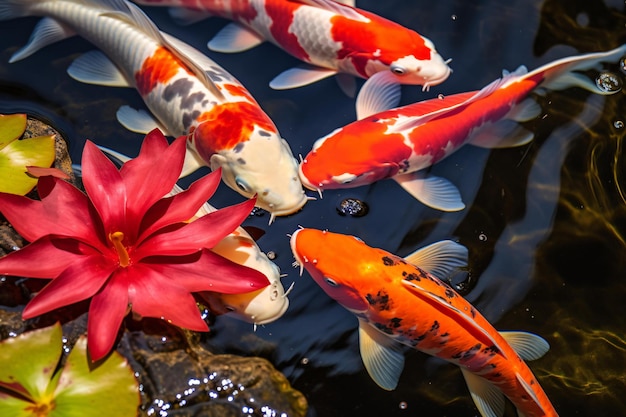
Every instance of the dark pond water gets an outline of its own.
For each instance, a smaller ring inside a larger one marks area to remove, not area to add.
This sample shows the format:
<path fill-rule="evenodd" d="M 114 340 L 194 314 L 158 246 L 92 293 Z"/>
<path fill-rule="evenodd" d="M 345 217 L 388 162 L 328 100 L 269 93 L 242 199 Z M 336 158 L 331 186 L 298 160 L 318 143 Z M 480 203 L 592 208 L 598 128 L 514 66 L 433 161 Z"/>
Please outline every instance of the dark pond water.
<path fill-rule="evenodd" d="M 376 386 L 365 372 L 358 353 L 356 318 L 326 296 L 307 275 L 299 277 L 285 236 L 300 225 L 357 235 L 369 244 L 403 255 L 434 241 L 453 238 L 470 248 L 470 275 L 458 278 L 468 297 L 497 328 L 533 331 L 550 341 L 551 351 L 531 366 L 561 416 L 622 415 L 626 412 L 626 255 L 626 162 L 623 155 L 625 145 L 626 99 L 624 92 L 604 98 L 576 89 L 551 93 L 541 100 L 545 116 L 528 124 L 537 139 L 522 148 L 489 151 L 468 146 L 432 169 L 459 186 L 468 208 L 458 213 L 442 213 L 422 206 L 390 180 L 348 191 L 327 191 L 323 199 L 308 203 L 301 212 L 267 226 L 268 216 L 251 217 L 247 223 L 268 231 L 258 242 L 262 249 L 276 253 L 275 261 L 286 274 L 285 287 L 295 281 L 290 308 L 282 319 L 253 331 L 252 326 L 223 316 L 217 319 L 209 342 L 223 352 L 265 356 L 309 399 L 311 416 L 473 416 L 477 414 L 458 369 L 411 351 L 397 390 L 387 393 Z M 413 28 L 432 39 L 444 58 L 452 58 L 453 75 L 443 84 L 423 94 L 418 87 L 404 87 L 403 103 L 480 88 L 500 76 L 502 69 L 512 70 L 523 64 L 531 69 L 558 58 L 584 52 L 607 50 L 626 42 L 626 8 L 622 0 L 509 0 L 388 1 L 361 0 L 358 5 Z M 79 37 L 56 44 L 17 64 L 0 64 L 0 111 L 29 111 L 51 121 L 70 138 L 72 157 L 78 162 L 85 137 L 134 156 L 142 136 L 126 132 L 114 119 L 119 105 L 143 106 L 136 91 L 78 84 L 66 75 L 65 68 L 81 53 L 94 48 Z M 273 91 L 266 85 L 273 76 L 298 62 L 271 45 L 265 45 L 238 55 L 208 54 L 243 82 L 271 116 L 296 153 L 306 154 L 316 139 L 354 119 L 354 102 L 341 94 L 333 79 L 293 91 Z M 206 41 L 227 22 L 214 19 L 183 28 L 175 26 L 163 10 L 147 10 L 162 28 L 203 50 Z M 36 18 L 3 22 L 0 28 L 0 62 L 6 62 L 11 54 L 26 42 Z M 368 202 L 369 212 L 360 218 L 338 216 L 336 206 L 347 196 Z M 223 185 L 211 202 L 218 207 L 240 201 L 240 197 Z M 624 80 L 625 76 L 616 65 L 611 70 Z"/>

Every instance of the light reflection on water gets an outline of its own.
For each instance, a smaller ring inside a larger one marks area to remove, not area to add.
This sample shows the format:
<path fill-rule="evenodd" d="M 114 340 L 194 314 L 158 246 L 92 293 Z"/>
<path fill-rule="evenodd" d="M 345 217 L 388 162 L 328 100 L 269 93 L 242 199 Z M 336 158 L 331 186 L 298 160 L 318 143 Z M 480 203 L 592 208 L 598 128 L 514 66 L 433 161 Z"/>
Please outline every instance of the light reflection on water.
<path fill-rule="evenodd" d="M 355 318 L 329 298 L 306 276 L 298 277 L 285 235 L 301 225 L 358 235 L 369 244 L 403 255 L 431 242 L 454 237 L 470 248 L 470 299 L 499 329 L 528 330 L 547 338 L 552 348 L 545 357 L 530 364 L 561 415 L 621 415 L 626 408 L 623 392 L 626 365 L 624 305 L 626 261 L 626 229 L 625 92 L 604 98 L 573 89 L 539 98 L 547 116 L 529 124 L 537 139 L 525 147 L 493 151 L 467 147 L 432 169 L 433 174 L 443 176 L 458 186 L 469 208 L 459 213 L 442 213 L 427 209 L 390 181 L 352 190 L 325 192 L 324 199 L 310 202 L 301 213 L 277 220 L 259 241 L 262 250 L 274 252 L 287 286 L 295 282 L 289 310 L 281 320 L 252 332 L 252 326 L 226 317 L 217 318 L 209 340 L 220 351 L 268 357 L 309 400 L 312 416 L 378 415 L 395 416 L 422 415 L 470 416 L 476 414 L 458 369 L 413 352 L 407 354 L 407 365 L 396 392 L 384 392 L 373 384 L 360 363 Z M 403 89 L 403 103 L 480 88 L 499 76 L 503 68 L 511 70 L 524 63 L 530 70 L 551 60 L 582 52 L 608 50 L 626 41 L 624 1 L 513 0 L 449 1 L 400 0 L 381 2 L 362 0 L 357 4 L 422 32 L 434 41 L 444 58 L 453 57 L 451 78 L 427 94 L 412 88 Z M 75 38 L 49 47 L 17 64 L 0 64 L 0 108 L 31 109 L 56 123 L 72 141 L 72 155 L 77 163 L 85 137 L 128 154 L 137 151 L 141 136 L 126 132 L 115 122 L 115 112 L 120 105 L 143 106 L 135 91 L 77 84 L 64 70 L 79 53 L 93 49 L 88 43 Z M 316 139 L 354 119 L 353 101 L 343 96 L 332 79 L 300 90 L 277 92 L 266 87 L 272 77 L 297 62 L 268 44 L 242 54 L 210 56 L 238 77 L 270 114 L 296 154 L 306 154 Z M 184 28 L 175 26 L 162 9 L 149 11 L 162 27 L 205 51 L 205 43 L 225 22 L 214 19 Z M 26 41 L 36 19 L 5 22 L 0 30 L 0 60 L 4 61 Z M 348 197 L 368 203 L 369 212 L 361 218 L 338 215 L 337 206 Z M 222 186 L 211 203 L 220 207 L 240 201 L 236 194 Z M 267 229 L 267 216 L 251 217 L 248 224 Z M 624 74 L 617 65 L 611 72 L 623 80 Z"/>

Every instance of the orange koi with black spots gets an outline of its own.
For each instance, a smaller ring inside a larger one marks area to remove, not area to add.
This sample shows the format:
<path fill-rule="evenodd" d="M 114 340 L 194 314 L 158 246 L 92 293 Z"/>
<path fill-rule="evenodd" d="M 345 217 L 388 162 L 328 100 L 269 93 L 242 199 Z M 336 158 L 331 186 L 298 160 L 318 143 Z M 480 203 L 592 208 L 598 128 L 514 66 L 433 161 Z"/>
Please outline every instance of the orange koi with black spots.
<path fill-rule="evenodd" d="M 524 417 L 557 416 L 557 413 L 534 375 L 524 361 L 539 358 L 549 350 L 547 342 L 536 335 L 522 332 L 499 332 L 467 301 L 433 273 L 444 275 L 451 272 L 450 264 L 458 266 L 458 248 L 450 244 L 425 248 L 405 260 L 381 249 L 369 247 L 362 241 L 352 236 L 311 229 L 299 229 L 291 236 L 291 248 L 296 260 L 328 295 L 357 316 L 359 323 L 359 341 L 361 356 L 368 372 L 375 382 L 384 389 L 391 390 L 395 388 L 404 366 L 403 345 L 448 361 L 460 367 L 475 404 L 482 416 L 503 416 L 506 396 Z"/>

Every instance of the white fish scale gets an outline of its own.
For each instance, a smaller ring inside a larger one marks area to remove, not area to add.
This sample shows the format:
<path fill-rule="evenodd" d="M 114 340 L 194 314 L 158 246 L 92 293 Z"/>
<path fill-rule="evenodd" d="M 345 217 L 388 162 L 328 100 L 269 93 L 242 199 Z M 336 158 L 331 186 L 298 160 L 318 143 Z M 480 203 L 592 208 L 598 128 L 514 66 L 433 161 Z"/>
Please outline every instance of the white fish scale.
<path fill-rule="evenodd" d="M 272 23 L 271 19 L 267 13 L 265 6 L 265 0 L 250 0 L 250 7 L 257 11 L 257 16 L 249 23 L 251 27 L 259 33 L 266 39 L 271 42 L 276 44 L 277 43 L 275 39 L 272 35 L 269 29 Z"/>
<path fill-rule="evenodd" d="M 117 65 L 130 80 L 134 81 L 133 75 L 140 67 L 147 57 L 151 55 L 159 44 L 145 34 L 122 20 L 100 15 L 109 10 L 72 2 L 58 1 L 41 1 L 33 4 L 30 9 L 33 14 L 51 17 L 71 27 L 83 37 L 100 49 Z"/>
<path fill-rule="evenodd" d="M 332 26 L 331 21 L 332 13 L 321 9 L 303 6 L 296 10 L 293 17 L 293 22 L 289 28 L 289 32 L 294 34 L 297 38 L 300 45 L 308 54 L 312 63 L 319 65 L 333 68 L 337 66 L 337 53 L 342 47 L 342 43 L 334 41 L 331 36 L 331 32 Z"/>

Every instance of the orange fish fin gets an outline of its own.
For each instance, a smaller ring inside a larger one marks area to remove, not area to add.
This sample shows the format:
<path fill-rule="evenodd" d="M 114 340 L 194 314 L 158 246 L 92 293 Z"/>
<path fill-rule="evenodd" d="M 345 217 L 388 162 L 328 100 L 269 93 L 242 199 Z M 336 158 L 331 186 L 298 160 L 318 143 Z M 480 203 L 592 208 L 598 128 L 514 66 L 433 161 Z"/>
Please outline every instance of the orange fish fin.
<path fill-rule="evenodd" d="M 426 290 L 413 280 L 403 279 L 401 282 L 404 287 L 413 294 L 436 309 L 442 314 L 463 325 L 463 327 L 473 334 L 477 341 L 486 346 L 495 346 L 503 357 L 506 357 L 505 353 L 496 340 L 490 335 L 488 331 L 476 323 L 469 313 L 465 313 L 454 306 L 443 297 Z M 442 285 L 446 285 L 444 282 Z"/>
<path fill-rule="evenodd" d="M 382 333 L 374 328 L 363 319 L 359 319 L 359 343 L 362 360 L 368 373 L 377 385 L 386 390 L 392 390 L 396 388 L 399 378 L 404 367 L 404 356 L 400 345 L 389 336 Z"/>
<path fill-rule="evenodd" d="M 540 358 L 547 353 L 550 347 L 547 341 L 539 336 L 531 333 L 518 331 L 503 331 L 499 333 L 523 360 L 535 360 Z"/>
<path fill-rule="evenodd" d="M 468 262 L 468 251 L 466 247 L 450 240 L 446 240 L 437 242 L 419 249 L 403 258 L 408 262 L 430 273 L 440 279 L 445 280 L 456 270 L 467 266 Z"/>
<path fill-rule="evenodd" d="M 392 178 L 401 186 L 414 197 L 426 205 L 433 208 L 444 211 L 457 211 L 462 210 L 465 206 L 461 198 L 459 190 L 452 183 L 440 177 L 430 176 L 425 176 L 422 171 L 411 172 L 411 173 L 396 175 Z"/>
<path fill-rule="evenodd" d="M 505 405 L 504 395 L 497 387 L 487 380 L 473 373 L 466 369 L 461 367 L 461 370 L 475 405 L 482 416 L 487 416 L 498 417 L 504 415 Z"/>

